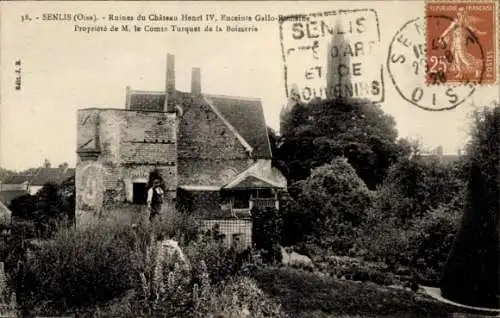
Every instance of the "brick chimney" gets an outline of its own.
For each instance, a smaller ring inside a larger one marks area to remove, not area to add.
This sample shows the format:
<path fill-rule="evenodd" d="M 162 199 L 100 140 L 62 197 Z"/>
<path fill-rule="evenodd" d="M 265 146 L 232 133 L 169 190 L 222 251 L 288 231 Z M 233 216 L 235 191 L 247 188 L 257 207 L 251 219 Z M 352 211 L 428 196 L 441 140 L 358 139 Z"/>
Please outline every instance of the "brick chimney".
<path fill-rule="evenodd" d="M 175 96 L 176 92 L 175 83 L 175 56 L 171 54 L 167 54 L 166 83 L 165 94 L 164 111 L 169 112 L 175 112 Z"/>
<path fill-rule="evenodd" d="M 201 95 L 202 91 L 201 86 L 201 69 L 199 68 L 192 68 L 191 85 L 191 93 L 195 95 Z"/>

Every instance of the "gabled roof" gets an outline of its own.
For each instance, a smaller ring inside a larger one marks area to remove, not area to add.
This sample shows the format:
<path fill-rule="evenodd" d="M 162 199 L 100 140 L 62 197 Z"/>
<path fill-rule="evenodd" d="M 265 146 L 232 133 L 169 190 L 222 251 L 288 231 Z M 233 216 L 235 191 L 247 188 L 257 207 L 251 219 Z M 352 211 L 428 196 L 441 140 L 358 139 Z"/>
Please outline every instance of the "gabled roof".
<path fill-rule="evenodd" d="M 210 106 L 215 113 L 224 123 L 235 135 L 236 137 L 245 148 L 248 152 L 253 152 L 253 147 L 249 145 L 249 143 L 243 138 L 239 132 L 227 119 L 224 115 L 222 115 L 218 108 L 213 104 L 212 100 L 209 99 L 205 97 L 204 99 L 206 103 Z"/>
<path fill-rule="evenodd" d="M 258 158 L 267 159 L 271 158 L 271 151 L 263 109 L 260 99 L 255 99 L 215 95 L 207 95 L 208 98 L 226 119 L 229 122 L 236 128 L 241 136 L 252 146 L 254 158 Z"/>
<path fill-rule="evenodd" d="M 272 155 L 262 104 L 259 99 L 240 97 L 235 97 L 219 95 L 203 94 L 206 102 L 218 112 L 229 125 L 235 129 L 237 133 L 246 143 L 252 148 L 253 157 L 257 159 L 270 159 Z M 127 109 L 133 109 L 149 111 L 163 111 L 165 97 L 163 92 L 129 90 L 127 98 Z M 184 107 L 190 107 L 193 102 L 197 98 L 188 93 L 176 91 L 176 101 Z"/>
<path fill-rule="evenodd" d="M 31 185 L 42 186 L 48 182 L 59 183 L 69 178 L 75 174 L 75 168 L 40 168 L 35 176 L 31 180 Z"/>
<path fill-rule="evenodd" d="M 271 160 L 260 159 L 247 169 L 235 177 L 233 180 L 223 187 L 224 189 L 253 188 L 286 188 L 286 180 L 279 170 L 271 166 Z"/>
<path fill-rule="evenodd" d="M 277 186 L 268 182 L 257 177 L 252 175 L 249 175 L 245 177 L 240 181 L 241 182 L 235 183 L 230 187 L 225 187 L 234 189 L 239 188 L 245 189 L 252 188 L 276 188 Z"/>
<path fill-rule="evenodd" d="M 33 176 L 25 175 L 12 175 L 3 181 L 3 184 L 22 184 L 25 182 L 29 181 L 32 177 Z"/>

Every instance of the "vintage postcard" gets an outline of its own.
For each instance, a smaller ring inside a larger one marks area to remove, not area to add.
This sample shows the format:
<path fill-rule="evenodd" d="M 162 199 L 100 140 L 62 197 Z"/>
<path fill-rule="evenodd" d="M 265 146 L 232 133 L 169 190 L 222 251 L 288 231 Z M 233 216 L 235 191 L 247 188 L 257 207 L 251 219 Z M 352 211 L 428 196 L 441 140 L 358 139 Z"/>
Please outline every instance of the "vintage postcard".
<path fill-rule="evenodd" d="M 498 147 L 498 124 L 500 109 L 500 6 L 497 0 L 372 1 L 73 1 L 0 1 L 0 211 L 2 216 L 0 274 L 1 308 L 7 316 L 214 317 L 275 317 L 454 316 L 473 313 L 498 314 L 498 233 Z"/>

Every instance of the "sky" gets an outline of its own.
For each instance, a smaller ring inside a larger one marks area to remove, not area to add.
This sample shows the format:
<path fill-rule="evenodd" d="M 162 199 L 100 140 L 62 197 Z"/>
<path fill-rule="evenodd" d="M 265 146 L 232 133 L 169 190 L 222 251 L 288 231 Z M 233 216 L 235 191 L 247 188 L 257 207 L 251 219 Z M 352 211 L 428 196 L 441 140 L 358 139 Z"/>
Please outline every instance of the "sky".
<path fill-rule="evenodd" d="M 126 86 L 140 90 L 164 90 L 166 53 L 175 54 L 176 84 L 178 90 L 190 91 L 191 67 L 201 67 L 202 89 L 205 93 L 261 98 L 263 104 L 266 120 L 270 128 L 279 129 L 279 113 L 286 102 L 285 85 L 279 26 L 278 21 L 217 22 L 218 25 L 257 27 L 258 32 L 134 32 L 89 32 L 75 31 L 75 27 L 129 24 L 132 29 L 134 24 L 143 28 L 147 25 L 166 26 L 172 22 L 108 21 L 108 14 L 135 17 L 141 14 L 147 17 L 151 14 L 170 16 L 214 14 L 219 20 L 222 14 L 246 16 L 272 16 L 323 12 L 344 9 L 373 9 L 377 15 L 380 33 L 380 43 L 376 51 L 361 58 L 368 82 L 382 66 L 385 99 L 381 104 L 384 111 L 395 118 L 400 137 L 419 138 L 427 148 L 442 145 L 446 153 L 455 153 L 463 144 L 467 134 L 468 124 L 467 114 L 479 105 L 486 105 L 499 98 L 498 86 L 481 86 L 461 105 L 451 111 L 431 112 L 423 110 L 409 103 L 401 97 L 389 79 L 386 63 L 390 42 L 398 30 L 409 20 L 424 17 L 424 1 L 408 1 L 250 2 L 104 2 L 0 2 L 1 14 L 0 93 L 0 167 L 17 170 L 40 166 L 46 157 L 54 166 L 65 161 L 74 166 L 76 162 L 76 114 L 78 109 L 91 107 L 124 108 Z M 53 13 L 89 16 L 94 16 L 100 21 L 57 21 L 43 20 L 44 15 Z M 203 21 L 175 22 L 178 26 L 216 26 L 214 22 Z M 16 69 L 21 71 L 21 90 L 16 90 Z M 33 20 L 22 22 L 28 16 Z M 19 59 L 22 65 L 15 65 Z"/>

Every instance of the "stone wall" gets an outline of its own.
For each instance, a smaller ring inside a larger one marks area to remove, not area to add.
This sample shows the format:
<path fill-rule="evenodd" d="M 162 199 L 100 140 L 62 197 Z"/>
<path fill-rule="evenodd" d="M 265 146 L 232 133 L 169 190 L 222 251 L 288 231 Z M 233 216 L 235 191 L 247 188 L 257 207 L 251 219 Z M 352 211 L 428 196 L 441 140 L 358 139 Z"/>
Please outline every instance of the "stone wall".
<path fill-rule="evenodd" d="M 174 198 L 178 183 L 176 150 L 177 146 L 177 122 L 175 114 L 155 112 L 146 112 L 116 109 L 85 109 L 78 112 L 79 123 L 89 114 L 94 115 L 97 122 L 97 140 L 100 152 L 94 156 L 78 156 L 75 177 L 77 214 L 87 213 L 99 214 L 104 204 L 132 202 L 132 186 L 134 182 L 147 182 L 150 172 L 155 169 L 159 170 L 165 182 L 167 189 L 167 198 Z M 78 125 L 78 144 L 84 143 L 92 134 L 92 128 Z"/>

